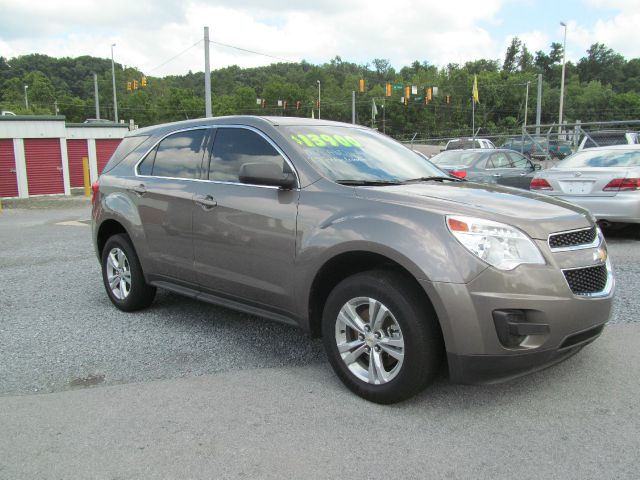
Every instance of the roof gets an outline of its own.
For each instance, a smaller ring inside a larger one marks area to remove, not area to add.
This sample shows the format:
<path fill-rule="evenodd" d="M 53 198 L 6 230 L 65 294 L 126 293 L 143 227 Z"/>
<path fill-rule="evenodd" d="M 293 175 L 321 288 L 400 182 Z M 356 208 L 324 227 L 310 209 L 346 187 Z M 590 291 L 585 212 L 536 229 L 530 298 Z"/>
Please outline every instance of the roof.
<path fill-rule="evenodd" d="M 198 126 L 233 124 L 239 124 L 259 127 L 260 125 L 281 126 L 293 126 L 297 125 L 314 126 L 318 126 L 323 125 L 332 126 L 367 128 L 367 127 L 328 120 L 322 120 L 298 117 L 263 116 L 243 115 L 238 115 L 234 116 L 229 116 L 202 118 L 162 124 L 146 127 L 133 131 L 131 135 L 141 135 L 154 133 L 157 131 L 168 131 L 181 129 L 185 129 Z"/>

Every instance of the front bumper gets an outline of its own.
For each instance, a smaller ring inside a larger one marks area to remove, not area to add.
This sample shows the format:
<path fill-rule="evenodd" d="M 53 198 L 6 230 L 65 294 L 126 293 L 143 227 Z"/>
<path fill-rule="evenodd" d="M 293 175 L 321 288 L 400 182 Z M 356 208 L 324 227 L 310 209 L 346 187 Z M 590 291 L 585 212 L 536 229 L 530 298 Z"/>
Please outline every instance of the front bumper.
<path fill-rule="evenodd" d="M 488 268 L 468 284 L 423 282 L 423 286 L 431 298 L 439 318 L 446 346 L 451 380 L 460 383 L 490 383 L 502 381 L 541 369 L 565 359 L 599 336 L 610 315 L 615 287 L 612 271 L 605 291 L 593 296 L 573 294 L 561 270 L 591 265 L 595 249 L 591 248 L 576 251 L 554 252 L 544 248 L 546 242 L 536 240 L 547 261 L 547 265 L 522 265 L 511 271 L 506 272 Z M 509 343 L 497 319 L 503 312 L 516 312 L 519 320 L 506 326 L 518 334 L 514 343 Z"/>
<path fill-rule="evenodd" d="M 447 357 L 451 381 L 455 383 L 468 384 L 486 384 L 502 382 L 543 369 L 565 360 L 580 351 L 583 347 L 596 339 L 603 332 L 604 324 L 602 325 L 574 334 L 566 338 L 564 342 L 567 346 L 554 350 L 545 350 L 518 354 L 502 355 L 459 355 L 448 352 Z"/>

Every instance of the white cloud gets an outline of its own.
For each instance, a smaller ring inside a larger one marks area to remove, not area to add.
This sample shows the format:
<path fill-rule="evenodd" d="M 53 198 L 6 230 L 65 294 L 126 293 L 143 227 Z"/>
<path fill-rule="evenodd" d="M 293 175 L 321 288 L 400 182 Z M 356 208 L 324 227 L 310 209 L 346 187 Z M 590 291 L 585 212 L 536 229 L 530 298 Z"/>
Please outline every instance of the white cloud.
<path fill-rule="evenodd" d="M 295 61 L 305 59 L 314 63 L 326 62 L 338 54 L 346 60 L 360 63 L 369 62 L 374 58 L 388 58 L 396 68 L 417 60 L 443 65 L 481 58 L 501 59 L 512 36 L 518 35 L 533 53 L 540 49 L 547 50 L 552 40 L 561 41 L 562 30 L 551 32 L 532 30 L 499 38 L 486 28 L 500 25 L 499 12 L 507 0 L 485 0 L 479 9 L 477 0 L 452 0 L 445 2 L 426 2 L 422 0 L 407 0 L 395 4 L 385 0 L 328 0 L 321 2 L 301 2 L 297 0 L 184 0 L 112 0 L 103 2 L 68 0 L 0 0 L 0 55 L 9 57 L 34 52 L 57 56 L 91 55 L 109 58 L 111 43 L 116 43 L 115 58 L 120 63 L 135 66 L 152 75 L 177 74 L 203 70 L 203 42 L 165 65 L 159 65 L 203 39 L 203 25 L 210 25 L 211 39 Z M 568 58 L 579 59 L 591 43 L 600 41 L 628 56 L 638 56 L 638 47 L 633 34 L 639 20 L 634 1 L 612 0 L 605 3 L 609 9 L 613 3 L 625 13 L 585 26 L 569 21 Z M 245 67 L 269 64 L 275 59 L 212 45 L 211 52 L 212 69 L 234 64 Z M 605 0 L 586 0 L 592 8 L 604 8 Z"/>

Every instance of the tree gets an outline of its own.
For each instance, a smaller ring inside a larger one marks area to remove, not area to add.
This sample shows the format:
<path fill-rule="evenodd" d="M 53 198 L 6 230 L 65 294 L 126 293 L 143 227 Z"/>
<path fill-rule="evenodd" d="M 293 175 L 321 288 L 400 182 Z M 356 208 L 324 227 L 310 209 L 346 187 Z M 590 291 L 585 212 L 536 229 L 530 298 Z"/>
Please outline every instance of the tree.
<path fill-rule="evenodd" d="M 580 59 L 577 65 L 580 80 L 584 82 L 599 81 L 604 84 L 616 84 L 623 80 L 624 69 L 626 62 L 623 56 L 617 53 L 613 50 L 600 43 L 594 43 L 587 51 L 587 56 Z"/>
<path fill-rule="evenodd" d="M 513 37 L 511 42 L 507 50 L 505 55 L 505 59 L 503 63 L 503 72 L 509 73 L 513 73 L 516 69 L 518 57 L 522 43 L 518 37 Z"/>
<path fill-rule="evenodd" d="M 552 42 L 551 44 L 551 48 L 549 56 L 551 62 L 554 63 L 560 63 L 562 62 L 563 54 L 563 48 L 562 44 L 556 42 Z"/>
<path fill-rule="evenodd" d="M 526 72 L 532 70 L 533 66 L 533 57 L 525 45 L 523 43 L 520 53 L 518 57 L 518 69 L 522 72 Z"/>

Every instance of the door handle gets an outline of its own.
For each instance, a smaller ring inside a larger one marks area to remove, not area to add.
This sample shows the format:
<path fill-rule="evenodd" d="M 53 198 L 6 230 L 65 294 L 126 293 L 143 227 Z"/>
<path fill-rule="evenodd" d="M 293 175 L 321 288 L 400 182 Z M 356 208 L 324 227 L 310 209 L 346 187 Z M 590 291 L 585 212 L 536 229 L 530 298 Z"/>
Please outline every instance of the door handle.
<path fill-rule="evenodd" d="M 210 195 L 196 195 L 193 200 L 197 204 L 204 210 L 209 210 L 217 206 L 217 201 Z"/>
<path fill-rule="evenodd" d="M 58 166 L 56 168 L 58 171 L 62 172 L 63 168 L 64 167 Z"/>
<path fill-rule="evenodd" d="M 519 174 L 521 175 L 519 176 L 525 176 L 529 173 L 525 172 L 523 172 Z"/>
<path fill-rule="evenodd" d="M 143 196 L 147 191 L 146 188 L 144 184 L 138 184 L 140 185 L 134 187 L 129 190 L 139 196 Z"/>
<path fill-rule="evenodd" d="M 9 172 L 12 173 L 16 173 L 16 169 L 10 169 Z"/>
<path fill-rule="evenodd" d="M 501 177 L 502 175 L 498 173 L 496 173 L 491 176 L 495 177 Z"/>

